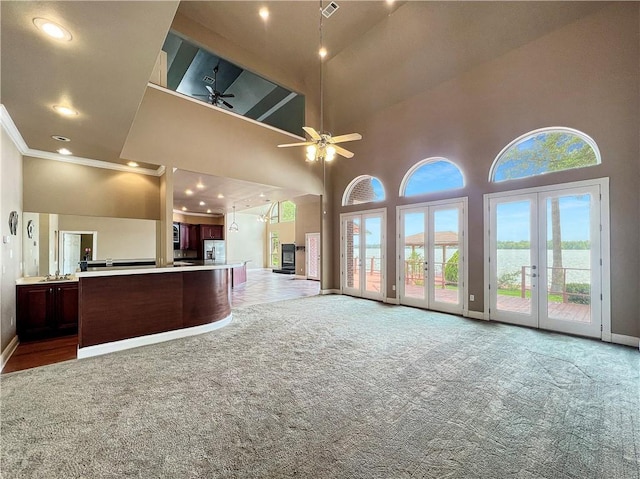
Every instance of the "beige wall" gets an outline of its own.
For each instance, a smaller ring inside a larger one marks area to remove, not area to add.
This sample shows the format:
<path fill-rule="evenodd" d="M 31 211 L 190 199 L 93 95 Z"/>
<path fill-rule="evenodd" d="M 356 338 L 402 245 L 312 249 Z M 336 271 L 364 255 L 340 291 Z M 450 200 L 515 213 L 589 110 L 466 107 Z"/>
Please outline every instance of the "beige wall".
<path fill-rule="evenodd" d="M 24 157 L 23 163 L 24 173 L 24 201 L 25 209 L 32 212 L 111 217 L 148 219 L 156 220 L 160 219 L 160 181 L 158 177 L 86 166 L 63 162 L 28 157 Z"/>
<path fill-rule="evenodd" d="M 639 37 L 638 2 L 613 4 L 598 12 L 524 45 L 369 117 L 354 122 L 344 131 L 360 131 L 365 140 L 351 144 L 356 155 L 353 160 L 335 162 L 330 168 L 333 188 L 333 244 L 339 245 L 339 213 L 364 208 L 339 206 L 343 191 L 354 177 L 363 174 L 376 175 L 383 183 L 389 198 L 382 204 L 371 204 L 371 208 L 387 207 L 387 272 L 395 272 L 396 205 L 460 196 L 469 197 L 469 294 L 475 294 L 476 301 L 468 305 L 472 311 L 484 311 L 483 193 L 603 177 L 610 177 L 611 221 L 612 331 L 619 334 L 640 337 L 638 247 L 640 243 L 638 205 L 640 98 L 639 91 L 640 41 Z M 490 184 L 487 179 L 492 162 L 506 143 L 529 131 L 546 126 L 566 126 L 585 132 L 596 141 L 602 154 L 602 165 L 505 183 Z M 462 192 L 434 194 L 407 200 L 397 198 L 401 180 L 406 171 L 418 161 L 433 156 L 443 156 L 455 162 L 463 172 L 467 184 Z M 332 287 L 339 287 L 339 256 L 333 255 Z M 390 297 L 394 274 L 389 274 L 387 288 Z M 407 65 L 420 64 L 409 56 L 405 61 Z M 373 44 L 384 40 L 379 37 L 366 39 Z M 419 23 L 424 19 L 417 17 L 412 20 Z"/>
<path fill-rule="evenodd" d="M 305 235 L 308 233 L 320 233 L 321 213 L 319 196 L 309 196 L 302 198 L 294 198 L 293 200 L 296 204 L 295 239 L 296 246 L 306 246 L 306 239 Z M 296 250 L 296 274 L 301 275 L 306 275 L 306 250 Z"/>
<path fill-rule="evenodd" d="M 197 224 L 224 225 L 224 216 L 198 216 L 181 213 L 173 211 L 173 221 L 178 222 L 190 224 Z"/>
<path fill-rule="evenodd" d="M 236 213 L 236 222 L 239 227 L 238 232 L 233 233 L 225 230 L 227 261 L 240 261 L 244 260 L 249 261 L 246 268 L 260 268 L 265 267 L 264 245 L 267 241 L 266 232 L 266 224 L 261 222 L 257 221 L 257 216 L 252 214 Z"/>
<path fill-rule="evenodd" d="M 97 260 L 109 258 L 116 259 L 156 259 L 156 221 L 150 220 L 64 215 L 59 215 L 58 231 L 97 231 L 97 246 L 92 259 Z"/>
<path fill-rule="evenodd" d="M 0 180 L 0 237 L 0 268 L 0 351 L 3 351 L 16 335 L 15 316 L 16 318 L 15 285 L 16 279 L 22 276 L 21 264 L 22 254 L 23 209 L 22 192 L 23 175 L 22 162 L 22 156 L 3 127 L 1 133 Z M 11 235 L 8 222 L 9 213 L 16 210 L 19 215 L 19 221 L 16 235 Z"/>

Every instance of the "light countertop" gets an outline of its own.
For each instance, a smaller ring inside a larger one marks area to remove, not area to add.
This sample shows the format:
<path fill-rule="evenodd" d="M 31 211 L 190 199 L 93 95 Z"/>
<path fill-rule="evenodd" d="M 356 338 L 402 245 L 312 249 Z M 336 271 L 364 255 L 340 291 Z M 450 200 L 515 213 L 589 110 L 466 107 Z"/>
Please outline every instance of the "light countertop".
<path fill-rule="evenodd" d="M 183 262 L 179 261 L 165 266 L 135 266 L 107 267 L 89 268 L 88 271 L 80 272 L 76 272 L 77 278 L 114 276 L 144 274 L 167 273 L 195 271 L 202 271 L 220 269 L 227 269 L 244 266 L 245 262 L 234 262 L 218 263 L 211 261 L 187 261 Z"/>

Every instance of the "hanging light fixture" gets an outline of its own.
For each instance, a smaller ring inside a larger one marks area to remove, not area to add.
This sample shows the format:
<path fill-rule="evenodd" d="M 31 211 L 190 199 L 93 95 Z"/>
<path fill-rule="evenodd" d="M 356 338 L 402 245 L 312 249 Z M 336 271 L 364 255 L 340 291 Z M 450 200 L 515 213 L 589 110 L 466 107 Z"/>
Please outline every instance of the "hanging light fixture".
<path fill-rule="evenodd" d="M 235 209 L 235 205 L 232 207 L 233 211 L 233 221 L 228 228 L 229 232 L 238 232 L 239 230 L 238 224 L 236 222 Z"/>
<path fill-rule="evenodd" d="M 324 44 L 323 31 L 323 17 L 328 18 L 340 7 L 332 0 L 327 7 L 323 9 L 323 1 L 320 0 L 319 29 L 319 48 L 318 53 L 320 60 L 320 130 L 318 131 L 313 128 L 305 125 L 302 129 L 308 134 L 311 139 L 309 141 L 278 145 L 278 147 L 289 147 L 306 146 L 306 161 L 311 162 L 319 162 L 323 163 L 332 161 L 335 157 L 338 154 L 346 158 L 352 158 L 355 154 L 336 144 L 339 143 L 363 139 L 361 135 L 357 133 L 336 136 L 332 136 L 329 132 L 324 132 L 324 62 L 328 54 L 328 50 Z"/>

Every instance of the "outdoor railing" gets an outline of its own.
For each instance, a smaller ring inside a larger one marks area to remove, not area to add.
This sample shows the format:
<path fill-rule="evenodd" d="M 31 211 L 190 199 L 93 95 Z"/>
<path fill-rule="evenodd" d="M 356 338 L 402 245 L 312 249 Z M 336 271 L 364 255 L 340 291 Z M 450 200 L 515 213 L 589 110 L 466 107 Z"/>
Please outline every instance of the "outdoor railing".
<path fill-rule="evenodd" d="M 561 295 L 563 303 L 573 302 L 576 303 L 589 304 L 591 295 L 590 287 L 590 283 L 579 283 L 577 282 L 567 283 L 567 272 L 572 271 L 589 272 L 591 269 L 581 268 L 565 268 L 549 267 L 548 269 L 549 294 Z M 527 287 L 527 276 L 530 276 L 531 266 L 521 266 L 520 294 L 522 298 L 526 297 L 527 292 L 530 288 Z M 554 271 L 561 271 L 562 278 L 560 287 L 554 287 L 553 281 L 558 278 L 553 278 Z M 575 285 L 572 292 L 566 287 L 571 284 Z M 587 291 L 582 290 L 587 289 Z"/>

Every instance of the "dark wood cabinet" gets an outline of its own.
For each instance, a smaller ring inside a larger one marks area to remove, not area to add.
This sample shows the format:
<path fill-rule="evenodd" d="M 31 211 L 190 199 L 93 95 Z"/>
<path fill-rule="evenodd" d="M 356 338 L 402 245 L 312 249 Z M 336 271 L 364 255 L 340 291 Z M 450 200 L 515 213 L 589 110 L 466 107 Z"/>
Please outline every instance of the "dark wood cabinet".
<path fill-rule="evenodd" d="M 200 231 L 201 239 L 224 239 L 224 230 L 223 225 L 200 225 Z"/>
<path fill-rule="evenodd" d="M 185 250 L 189 249 L 190 242 L 189 232 L 190 234 L 189 224 L 181 223 L 180 226 L 180 250 Z"/>
<path fill-rule="evenodd" d="M 17 330 L 20 340 L 24 341 L 48 338 L 76 333 L 78 329 L 78 283 L 57 283 L 30 285 L 17 285 Z"/>
<path fill-rule="evenodd" d="M 200 233 L 199 229 L 199 225 L 191 224 L 193 225 L 189 225 L 189 248 L 187 249 L 193 250 L 200 251 L 201 247 Z"/>

